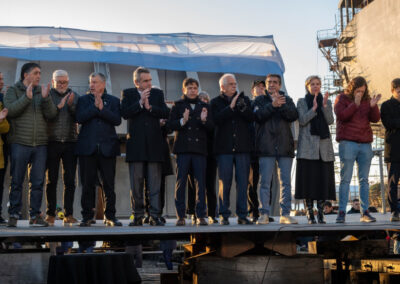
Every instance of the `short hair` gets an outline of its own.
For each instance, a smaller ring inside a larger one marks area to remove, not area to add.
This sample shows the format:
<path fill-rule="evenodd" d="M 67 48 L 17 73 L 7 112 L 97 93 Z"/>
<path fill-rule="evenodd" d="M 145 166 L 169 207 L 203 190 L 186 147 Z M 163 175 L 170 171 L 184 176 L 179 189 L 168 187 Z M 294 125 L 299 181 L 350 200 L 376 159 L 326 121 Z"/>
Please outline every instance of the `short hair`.
<path fill-rule="evenodd" d="M 27 73 L 31 72 L 34 68 L 38 68 L 41 69 L 40 65 L 36 63 L 32 62 L 28 62 L 30 63 L 26 63 L 22 66 L 20 76 L 20 80 L 23 81 L 25 77 L 24 74 Z"/>
<path fill-rule="evenodd" d="M 394 91 L 395 89 L 400 87 L 400 78 L 395 78 L 391 83 L 391 91 Z"/>
<path fill-rule="evenodd" d="M 69 78 L 68 72 L 64 70 L 55 70 L 52 75 L 52 79 L 54 80 L 58 77 L 67 77 Z"/>
<path fill-rule="evenodd" d="M 200 92 L 199 93 L 199 98 L 205 97 L 203 98 L 205 98 L 209 101 L 210 101 L 210 97 L 208 93 L 206 91 L 202 91 Z"/>
<path fill-rule="evenodd" d="M 227 83 L 227 78 L 232 77 L 237 82 L 235 75 L 230 73 L 225 73 L 225 74 L 221 76 L 219 80 L 219 83 L 220 89 L 223 85 L 224 87 Z"/>
<path fill-rule="evenodd" d="M 134 81 L 139 81 L 141 74 L 145 73 L 150 74 L 150 70 L 144 67 L 139 66 L 141 67 L 136 68 L 134 72 L 133 73 L 133 77 Z"/>
<path fill-rule="evenodd" d="M 305 86 L 306 92 L 308 92 L 308 88 L 312 81 L 314 80 L 318 80 L 320 83 L 321 85 L 322 83 L 321 78 L 319 76 L 315 75 L 310 75 L 312 76 L 307 77 L 305 82 Z"/>
<path fill-rule="evenodd" d="M 103 73 L 99 72 L 94 72 L 89 75 L 89 80 L 94 77 L 98 77 L 102 80 L 101 81 L 105 82 L 106 81 L 106 77 Z"/>
<path fill-rule="evenodd" d="M 332 203 L 329 201 L 325 201 L 324 206 L 331 207 L 332 207 Z"/>
<path fill-rule="evenodd" d="M 199 87 L 199 83 L 196 79 L 192 78 L 186 78 L 183 80 L 182 87 L 184 88 L 191 84 L 196 84 L 197 86 L 198 87 Z"/>
<path fill-rule="evenodd" d="M 281 76 L 278 74 L 268 74 L 266 77 L 266 79 L 273 77 L 278 78 L 279 83 L 281 86 L 282 81 Z"/>
<path fill-rule="evenodd" d="M 351 201 L 353 202 L 359 202 L 359 200 L 360 199 L 356 198 Z"/>
<path fill-rule="evenodd" d="M 366 89 L 364 94 L 362 98 L 362 101 L 369 100 L 370 98 L 367 82 L 364 77 L 359 76 L 354 78 L 353 78 L 348 85 L 345 91 L 345 94 L 349 96 L 352 101 L 354 101 L 355 97 L 354 94 L 355 90 L 361 87 L 366 86 Z"/>

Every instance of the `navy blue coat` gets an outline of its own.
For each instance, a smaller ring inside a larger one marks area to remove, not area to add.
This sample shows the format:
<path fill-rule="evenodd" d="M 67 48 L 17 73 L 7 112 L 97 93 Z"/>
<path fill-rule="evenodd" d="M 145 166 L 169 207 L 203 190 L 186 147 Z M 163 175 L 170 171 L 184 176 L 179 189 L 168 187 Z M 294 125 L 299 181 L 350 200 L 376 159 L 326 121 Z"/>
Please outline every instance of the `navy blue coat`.
<path fill-rule="evenodd" d="M 209 108 L 209 105 L 197 99 L 194 109 L 192 109 L 189 101 L 185 99 L 180 99 L 182 100 L 176 101 L 171 111 L 168 126 L 170 129 L 175 131 L 175 137 L 173 149 L 173 154 L 193 153 L 203 155 L 207 155 L 207 140 L 208 132 L 212 130 L 214 126 L 211 117 L 211 112 Z M 185 125 L 181 127 L 180 121 L 186 109 L 189 109 L 189 119 Z M 208 110 L 207 120 L 203 123 L 201 120 L 201 114 L 203 107 Z"/>
<path fill-rule="evenodd" d="M 94 154 L 98 148 L 105 157 L 112 157 L 120 155 L 120 149 L 119 140 L 114 127 L 121 124 L 120 103 L 119 99 L 105 93 L 102 96 L 104 106 L 101 112 L 94 104 L 95 100 L 93 94 L 89 94 L 79 97 L 76 109 L 76 120 L 81 125 L 80 134 L 79 132 L 76 148 L 76 154 L 82 156 L 86 156 Z"/>
<path fill-rule="evenodd" d="M 124 89 L 121 96 L 121 113 L 123 118 L 128 120 L 128 131 L 126 149 L 126 162 L 164 162 L 165 156 L 163 145 L 163 136 L 160 124 L 160 119 L 167 119 L 169 116 L 169 109 L 164 101 L 164 95 L 162 90 L 154 88 L 151 89 L 149 99 L 149 103 L 152 107 L 151 111 L 147 110 L 139 105 L 140 95 L 137 88 Z"/>

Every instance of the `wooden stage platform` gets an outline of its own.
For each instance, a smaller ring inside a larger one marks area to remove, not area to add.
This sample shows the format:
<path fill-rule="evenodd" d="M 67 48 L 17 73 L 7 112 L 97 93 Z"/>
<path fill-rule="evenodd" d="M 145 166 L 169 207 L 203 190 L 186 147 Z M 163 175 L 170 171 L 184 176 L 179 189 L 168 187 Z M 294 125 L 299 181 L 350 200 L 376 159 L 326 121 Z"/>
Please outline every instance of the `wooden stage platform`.
<path fill-rule="evenodd" d="M 383 214 L 377 213 L 371 214 L 377 218 L 377 222 L 373 223 L 363 223 L 359 222 L 360 214 L 346 215 L 346 224 L 335 224 L 336 215 L 332 215 L 326 216 L 327 224 L 322 224 L 308 225 L 305 216 L 295 217 L 300 224 L 291 225 L 279 224 L 279 217 L 274 217 L 276 221 L 266 225 L 238 225 L 235 218 L 230 219 L 231 225 L 225 226 L 217 224 L 202 226 L 192 225 L 189 219 L 185 227 L 176 227 L 175 224 L 176 219 L 167 219 L 167 224 L 164 226 L 153 226 L 145 225 L 137 227 L 128 227 L 129 220 L 121 220 L 124 227 L 107 227 L 98 219 L 97 224 L 90 227 L 81 227 L 77 226 L 65 227 L 62 225 L 62 221 L 57 220 L 55 226 L 43 228 L 37 227 L 30 227 L 27 220 L 19 220 L 17 228 L 0 227 L 0 241 L 31 241 L 35 240 L 48 241 L 64 241 L 69 240 L 74 241 L 83 239 L 98 240 L 160 239 L 189 239 L 191 234 L 267 234 L 271 234 L 287 232 L 295 233 L 297 235 L 339 235 L 348 234 L 371 233 L 388 230 L 391 231 L 400 231 L 400 223 L 389 222 L 390 214 Z"/>

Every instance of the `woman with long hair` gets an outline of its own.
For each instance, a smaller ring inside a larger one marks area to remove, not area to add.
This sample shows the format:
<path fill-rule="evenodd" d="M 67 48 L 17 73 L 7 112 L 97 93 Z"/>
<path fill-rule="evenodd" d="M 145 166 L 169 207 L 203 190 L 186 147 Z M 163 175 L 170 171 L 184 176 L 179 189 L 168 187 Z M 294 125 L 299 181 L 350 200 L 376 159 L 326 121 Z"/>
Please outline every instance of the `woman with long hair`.
<path fill-rule="evenodd" d="M 326 92 L 324 96 L 320 93 L 321 87 L 321 79 L 317 76 L 309 76 L 305 81 L 306 93 L 305 97 L 298 100 L 297 109 L 299 116 L 299 133 L 297 153 L 296 184 L 295 199 L 305 199 L 305 205 L 309 224 L 315 224 L 316 222 L 313 212 L 314 200 L 317 200 L 318 218 L 318 223 L 325 223 L 323 208 L 326 200 L 335 200 L 334 155 L 333 147 L 329 127 L 334 121 L 331 101 L 328 98 L 330 93 Z"/>
<path fill-rule="evenodd" d="M 341 166 L 340 176 L 341 178 L 339 190 L 339 210 L 336 223 L 345 223 L 345 216 L 346 208 L 349 198 L 349 189 L 353 171 L 354 163 L 357 162 L 358 168 L 359 190 L 361 205 L 361 222 L 376 222 L 375 218 L 371 216 L 368 210 L 369 204 L 369 186 L 368 179 L 371 162 L 373 155 L 371 144 L 373 140 L 373 135 L 370 123 L 372 122 L 377 123 L 380 119 L 380 113 L 377 104 L 381 97 L 381 94 L 375 95 L 371 98 L 369 94 L 367 83 L 363 77 L 355 77 L 348 85 L 344 93 L 338 96 L 335 103 L 335 113 L 337 117 L 337 132 L 336 139 L 339 143 L 339 154 Z"/>

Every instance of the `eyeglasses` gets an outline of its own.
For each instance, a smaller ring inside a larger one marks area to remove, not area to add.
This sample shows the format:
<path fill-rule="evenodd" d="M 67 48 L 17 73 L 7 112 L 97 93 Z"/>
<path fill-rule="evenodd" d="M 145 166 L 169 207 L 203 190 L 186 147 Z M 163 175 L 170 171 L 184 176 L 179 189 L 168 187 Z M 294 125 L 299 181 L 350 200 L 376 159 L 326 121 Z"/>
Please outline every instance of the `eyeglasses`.
<path fill-rule="evenodd" d="M 56 81 L 57 84 L 61 85 L 65 85 L 69 83 L 69 81 Z"/>

